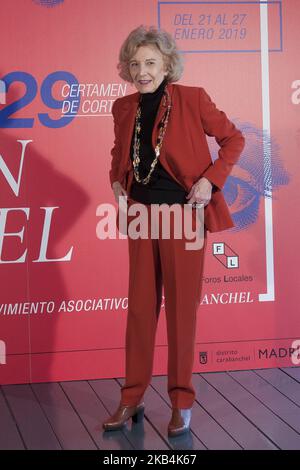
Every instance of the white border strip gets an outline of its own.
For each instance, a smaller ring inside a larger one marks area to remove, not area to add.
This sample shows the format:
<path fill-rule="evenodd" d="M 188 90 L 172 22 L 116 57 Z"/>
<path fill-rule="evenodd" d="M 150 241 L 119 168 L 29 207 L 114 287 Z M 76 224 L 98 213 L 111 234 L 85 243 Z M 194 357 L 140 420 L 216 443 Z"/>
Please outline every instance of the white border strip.
<path fill-rule="evenodd" d="M 275 301 L 274 272 L 274 255 L 273 232 L 272 205 L 272 187 L 270 179 L 271 163 L 270 132 L 270 105 L 269 82 L 269 55 L 268 32 L 268 3 L 260 4 L 261 60 L 262 103 L 263 131 L 263 147 L 264 169 L 264 189 L 269 193 L 264 197 L 265 211 L 265 226 L 266 248 L 266 264 L 267 286 L 267 292 L 259 295 L 259 301 Z"/>

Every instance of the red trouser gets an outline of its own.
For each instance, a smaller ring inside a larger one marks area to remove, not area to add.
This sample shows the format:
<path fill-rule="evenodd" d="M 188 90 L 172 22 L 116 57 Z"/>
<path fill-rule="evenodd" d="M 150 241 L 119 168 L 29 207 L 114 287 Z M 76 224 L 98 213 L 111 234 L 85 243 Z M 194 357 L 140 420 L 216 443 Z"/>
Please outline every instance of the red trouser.
<path fill-rule="evenodd" d="M 164 288 L 168 346 L 168 392 L 173 408 L 191 408 L 195 398 L 195 391 L 192 384 L 192 374 L 194 358 L 196 323 L 196 314 L 200 301 L 204 258 L 207 242 L 207 232 L 204 228 L 204 244 L 202 249 L 192 250 L 186 250 L 185 245 L 186 241 L 190 241 L 183 236 L 180 240 L 172 237 L 172 230 L 174 226 L 174 221 L 171 216 L 171 237 L 167 239 L 162 239 L 160 230 L 158 239 L 133 239 L 128 236 L 129 258 L 129 275 L 128 308 L 126 335 L 126 372 L 125 383 L 121 390 L 121 404 L 133 406 L 138 404 L 143 398 L 144 392 L 151 381 L 153 365 L 155 338 L 162 298 L 162 284 Z M 148 211 L 148 218 L 150 222 L 150 206 L 146 206 Z M 136 201 L 128 199 L 129 206 Z M 128 224 L 133 216 L 128 216 Z M 195 218 L 196 208 L 192 210 Z"/>

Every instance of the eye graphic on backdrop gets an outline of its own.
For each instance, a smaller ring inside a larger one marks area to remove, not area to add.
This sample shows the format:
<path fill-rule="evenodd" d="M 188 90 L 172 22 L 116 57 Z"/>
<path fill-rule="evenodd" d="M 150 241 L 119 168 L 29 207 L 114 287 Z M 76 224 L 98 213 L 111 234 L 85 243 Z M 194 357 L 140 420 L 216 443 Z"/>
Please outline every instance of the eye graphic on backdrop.
<path fill-rule="evenodd" d="M 248 123 L 242 123 L 232 120 L 245 136 L 246 142 L 243 152 L 238 162 L 233 168 L 232 172 L 228 178 L 223 189 L 224 196 L 229 206 L 230 210 L 235 226 L 229 230 L 238 231 L 246 228 L 257 220 L 259 212 L 260 203 L 265 196 L 274 199 L 276 198 L 275 190 L 280 186 L 286 185 L 290 182 L 290 177 L 281 160 L 279 147 L 274 138 L 270 138 L 266 137 L 262 130 L 256 128 L 252 125 Z M 213 159 L 217 158 L 218 146 L 212 137 L 209 145 Z M 264 147 L 270 152 L 270 159 L 264 156 Z M 269 189 L 273 190 L 270 197 Z"/>
<path fill-rule="evenodd" d="M 20 96 L 20 83 L 25 86 L 25 93 L 21 90 L 22 95 L 14 101 L 9 103 L 0 109 L 0 128 L 32 128 L 37 119 L 43 125 L 50 128 L 60 128 L 69 125 L 75 117 L 75 113 L 71 116 L 64 116 L 61 112 L 64 103 L 64 97 L 57 99 L 53 94 L 53 88 L 60 82 L 67 84 L 70 88 L 74 85 L 78 85 L 78 80 L 73 74 L 67 71 L 56 71 L 51 73 L 45 77 L 40 85 L 32 74 L 22 71 L 13 71 L 1 78 L 5 86 L 8 97 L 10 86 L 17 86 L 18 94 Z M 39 93 L 43 103 L 42 112 L 37 113 L 37 117 L 33 114 L 32 117 L 23 117 L 23 108 L 32 103 Z M 73 110 L 73 104 L 80 105 L 80 99 L 71 96 L 67 98 Z M 51 110 L 59 110 L 61 113 L 56 113 L 56 118 L 51 117 Z"/>
<path fill-rule="evenodd" d="M 0 104 L 6 104 L 6 85 L 4 81 L 2 80 L 0 80 Z"/>

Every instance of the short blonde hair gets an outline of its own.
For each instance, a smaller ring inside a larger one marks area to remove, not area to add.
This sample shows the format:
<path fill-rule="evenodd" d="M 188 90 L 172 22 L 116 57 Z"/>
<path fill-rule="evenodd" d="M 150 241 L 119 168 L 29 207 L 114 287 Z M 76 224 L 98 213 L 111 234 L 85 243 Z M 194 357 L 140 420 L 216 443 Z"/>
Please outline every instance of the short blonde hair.
<path fill-rule="evenodd" d="M 168 82 L 176 82 L 181 78 L 183 71 L 183 56 L 178 50 L 175 40 L 172 38 L 171 34 L 166 31 L 160 29 L 160 30 L 153 26 L 148 27 L 141 25 L 132 31 L 131 32 L 123 43 L 119 53 L 119 61 L 116 68 L 119 70 L 119 76 L 124 80 L 133 83 L 133 81 L 129 71 L 129 62 L 137 50 L 140 46 L 155 45 L 159 50 L 161 52 L 168 71 L 166 78 Z"/>

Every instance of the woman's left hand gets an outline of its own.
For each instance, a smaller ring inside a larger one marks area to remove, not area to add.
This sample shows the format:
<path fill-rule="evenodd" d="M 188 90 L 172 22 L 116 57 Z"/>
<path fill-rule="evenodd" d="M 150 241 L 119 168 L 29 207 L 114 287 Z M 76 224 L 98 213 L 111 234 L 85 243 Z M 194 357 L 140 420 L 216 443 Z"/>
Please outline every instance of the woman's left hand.
<path fill-rule="evenodd" d="M 196 203 L 201 203 L 205 206 L 208 204 L 211 198 L 212 192 L 212 184 L 209 180 L 204 177 L 201 177 L 192 187 L 187 197 L 188 202 L 189 204 Z"/>

